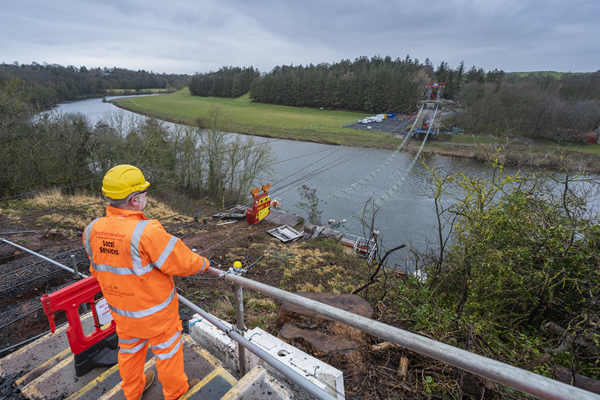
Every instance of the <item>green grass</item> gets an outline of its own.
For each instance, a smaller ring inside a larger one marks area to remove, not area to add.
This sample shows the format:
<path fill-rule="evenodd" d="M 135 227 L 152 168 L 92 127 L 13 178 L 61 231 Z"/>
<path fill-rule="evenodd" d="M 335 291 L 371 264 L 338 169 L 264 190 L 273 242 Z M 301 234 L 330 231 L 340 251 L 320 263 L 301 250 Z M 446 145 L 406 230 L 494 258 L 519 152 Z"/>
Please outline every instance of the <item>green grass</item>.
<path fill-rule="evenodd" d="M 600 155 L 600 145 L 596 144 L 586 143 L 578 143 L 556 142 L 547 140 L 548 146 L 556 148 L 559 144 L 561 148 L 565 148 L 565 146 L 567 150 L 583 153 L 589 154 Z"/>
<path fill-rule="evenodd" d="M 135 89 L 106 89 L 107 93 L 110 95 L 119 95 L 124 93 L 127 92 L 135 93 Z M 141 89 L 140 92 L 141 92 L 148 93 L 146 92 L 155 93 L 168 93 L 169 91 L 168 89 L 162 88 L 150 88 L 148 89 Z"/>
<path fill-rule="evenodd" d="M 192 96 L 187 88 L 176 92 L 159 96 L 129 98 L 110 100 L 121 108 L 159 119 L 196 126 L 196 119 L 206 114 L 214 105 L 231 114 L 233 121 L 233 131 L 246 134 L 287 139 L 353 146 L 364 146 L 391 149 L 397 148 L 402 141 L 386 133 L 344 128 L 344 126 L 363 118 L 369 114 L 345 111 L 334 111 L 273 105 L 252 102 L 248 94 L 235 99 Z M 506 138 L 483 135 L 463 134 L 465 135 L 452 135 L 449 141 L 443 143 L 470 145 L 475 141 L 479 144 L 497 143 L 506 144 Z M 569 150 L 590 154 L 600 154 L 600 146 L 581 143 L 572 143 Z M 547 148 L 556 148 L 554 144 L 548 142 L 546 146 L 536 146 L 535 150 L 541 151 Z M 426 148 L 437 148 L 441 143 L 434 141 L 426 143 Z"/>
<path fill-rule="evenodd" d="M 159 96 L 110 100 L 120 107 L 156 118 L 195 126 L 197 117 L 207 114 L 214 104 L 232 115 L 233 126 L 238 133 L 297 140 L 354 146 L 362 146 L 371 142 L 368 147 L 396 148 L 402 141 L 389 134 L 362 130 L 342 128 L 346 125 L 371 114 L 345 111 L 334 111 L 273 105 L 252 102 L 248 94 L 235 99 L 192 96 L 187 88 L 177 92 Z"/>

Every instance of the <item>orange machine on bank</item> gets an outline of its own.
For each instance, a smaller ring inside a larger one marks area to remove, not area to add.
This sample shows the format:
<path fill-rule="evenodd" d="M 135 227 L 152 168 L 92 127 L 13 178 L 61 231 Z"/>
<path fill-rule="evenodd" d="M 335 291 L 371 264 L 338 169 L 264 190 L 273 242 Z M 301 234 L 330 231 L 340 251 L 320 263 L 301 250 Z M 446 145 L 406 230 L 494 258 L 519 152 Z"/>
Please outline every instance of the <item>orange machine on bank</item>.
<path fill-rule="evenodd" d="M 247 222 L 252 225 L 256 224 L 270 214 L 270 209 L 271 201 L 268 195 L 268 191 L 271 185 L 268 183 L 262 186 L 263 193 L 260 193 L 261 188 L 255 188 L 250 191 L 254 198 L 253 203 L 251 208 L 247 209 L 246 214 Z"/>

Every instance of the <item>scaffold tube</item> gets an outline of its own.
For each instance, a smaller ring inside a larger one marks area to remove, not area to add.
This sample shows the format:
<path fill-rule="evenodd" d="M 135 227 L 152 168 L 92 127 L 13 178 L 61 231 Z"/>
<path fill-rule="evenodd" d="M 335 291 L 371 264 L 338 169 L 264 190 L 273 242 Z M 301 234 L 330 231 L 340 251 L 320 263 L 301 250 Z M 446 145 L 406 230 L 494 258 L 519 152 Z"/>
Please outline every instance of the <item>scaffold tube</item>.
<path fill-rule="evenodd" d="M 24 251 L 29 253 L 50 263 L 69 272 L 74 273 L 74 270 L 68 267 L 49 258 L 42 255 L 31 250 L 16 244 L 5 239 L 0 238 L 0 244 L 5 243 Z M 88 276 L 80 273 L 79 275 L 84 278 L 87 278 Z"/>
<path fill-rule="evenodd" d="M 209 267 L 208 273 L 222 277 L 227 280 L 278 299 L 303 308 L 399 345 L 408 349 L 502 384 L 539 398 L 550 400 L 600 400 L 600 396 L 596 394 L 489 358 L 482 356 L 388 325 L 294 294 L 230 273 Z"/>

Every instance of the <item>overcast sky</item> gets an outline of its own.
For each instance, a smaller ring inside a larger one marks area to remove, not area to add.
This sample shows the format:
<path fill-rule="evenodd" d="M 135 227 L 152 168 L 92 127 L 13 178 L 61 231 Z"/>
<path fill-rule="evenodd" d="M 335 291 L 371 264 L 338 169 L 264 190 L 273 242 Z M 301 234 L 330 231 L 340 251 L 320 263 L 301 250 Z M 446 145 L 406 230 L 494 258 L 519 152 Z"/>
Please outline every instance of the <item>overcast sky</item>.
<path fill-rule="evenodd" d="M 270 71 L 275 65 L 332 63 L 364 56 L 416 57 L 422 62 L 428 57 L 436 67 L 444 60 L 454 69 L 463 59 L 468 69 L 474 65 L 488 70 L 498 68 L 508 72 L 529 71 L 594 72 L 600 70 L 600 0 L 398 0 L 317 0 L 217 0 L 180 1 L 136 0 L 1 0 L 0 17 L 0 62 L 29 64 L 33 62 L 92 67 L 117 67 L 158 72 L 191 74 L 218 70 L 222 65 L 253 66 L 261 71 Z"/>

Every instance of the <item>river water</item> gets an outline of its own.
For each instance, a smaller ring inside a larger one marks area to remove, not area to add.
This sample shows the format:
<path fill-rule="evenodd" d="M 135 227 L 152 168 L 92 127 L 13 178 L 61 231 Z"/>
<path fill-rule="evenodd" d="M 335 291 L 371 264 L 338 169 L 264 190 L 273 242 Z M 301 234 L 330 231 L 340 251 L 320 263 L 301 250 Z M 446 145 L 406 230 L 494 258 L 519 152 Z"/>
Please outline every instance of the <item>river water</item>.
<path fill-rule="evenodd" d="M 274 167 L 273 176 L 260 182 L 255 182 L 255 186 L 260 186 L 268 182 L 272 184 L 270 196 L 280 198 L 283 208 L 305 217 L 305 213 L 298 209 L 289 207 L 301 200 L 298 188 L 304 185 L 316 190 L 316 195 L 327 202 L 320 205 L 322 223 L 326 223 L 330 218 L 338 221 L 346 219 L 346 224 L 339 230 L 358 236 L 366 236 L 363 227 L 352 215 L 360 215 L 369 200 L 377 200 L 401 180 L 401 185 L 380 207 L 375 222 L 384 247 L 388 249 L 402 244 L 424 250 L 428 238 L 435 237 L 436 216 L 433 209 L 432 197 L 419 195 L 425 188 L 424 167 L 418 163 L 414 163 L 409 153 L 398 153 L 384 169 L 359 188 L 335 200 L 328 195 L 348 187 L 373 173 L 395 153 L 390 150 L 329 145 L 306 142 L 260 138 L 269 141 L 278 162 Z M 86 115 L 93 124 L 110 112 L 120 112 L 129 113 L 99 99 L 91 99 L 58 105 L 59 112 L 78 112 Z M 424 162 L 439 165 L 450 165 L 463 162 L 463 160 L 444 156 L 427 156 Z M 464 166 L 476 174 L 485 172 L 486 168 L 483 164 L 468 160 Z M 409 251 L 403 248 L 391 262 L 403 265 Z"/>

